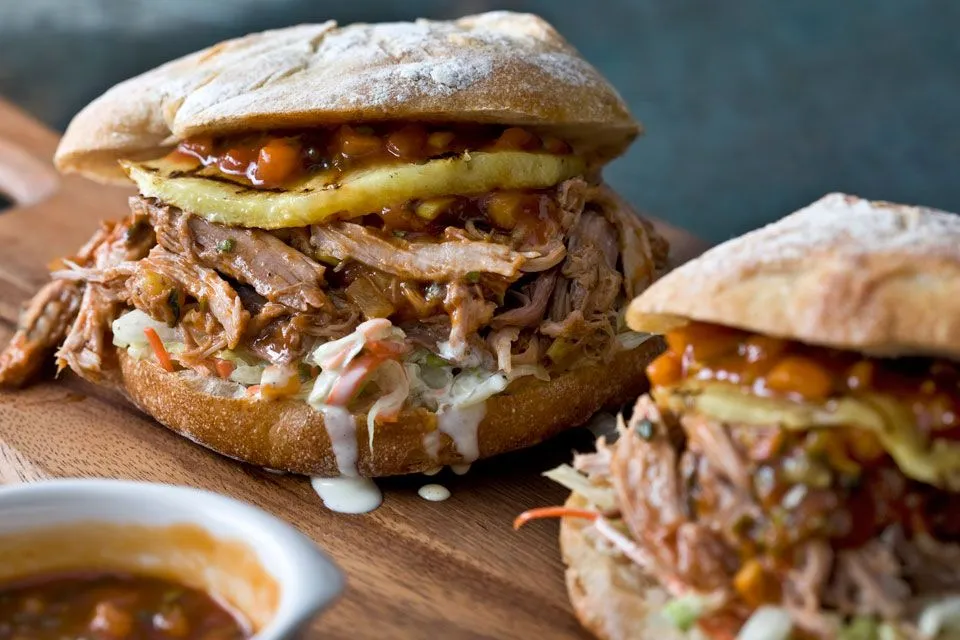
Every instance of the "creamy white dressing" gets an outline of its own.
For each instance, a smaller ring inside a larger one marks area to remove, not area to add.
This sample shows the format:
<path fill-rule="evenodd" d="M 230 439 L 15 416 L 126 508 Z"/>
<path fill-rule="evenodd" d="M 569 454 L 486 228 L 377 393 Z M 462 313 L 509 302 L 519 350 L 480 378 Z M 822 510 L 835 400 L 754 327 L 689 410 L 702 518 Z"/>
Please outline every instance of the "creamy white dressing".
<path fill-rule="evenodd" d="M 428 469 L 422 472 L 424 476 L 434 476 L 438 474 L 442 471 L 443 467 L 439 466 L 434 468 Z"/>
<path fill-rule="evenodd" d="M 451 437 L 455 445 L 456 450 L 466 464 L 479 459 L 478 434 L 478 428 L 485 415 L 485 401 L 465 406 L 442 406 L 437 413 L 439 431 Z"/>
<path fill-rule="evenodd" d="M 382 493 L 373 481 L 368 478 L 352 477 L 328 478 L 314 477 L 310 479 L 312 487 L 320 497 L 327 508 L 338 513 L 353 514 L 361 514 L 373 511 L 382 504 Z"/>
<path fill-rule="evenodd" d="M 358 453 L 356 435 L 356 425 L 353 415 L 344 408 L 325 405 L 320 408 L 324 417 L 324 424 L 331 442 L 331 446 L 337 463 L 338 471 L 342 476 L 353 477 L 358 476 L 357 467 Z"/>
<path fill-rule="evenodd" d="M 459 475 L 464 475 L 471 469 L 471 464 L 456 464 L 450 466 L 450 467 L 454 474 Z"/>
<path fill-rule="evenodd" d="M 435 460 L 439 457 L 440 441 L 440 430 L 434 430 L 424 434 L 422 439 L 424 450 L 431 460 Z"/>
<path fill-rule="evenodd" d="M 428 484 L 423 486 L 418 490 L 418 494 L 425 500 L 436 502 L 443 501 L 449 498 L 451 494 L 447 488 L 438 484 Z"/>

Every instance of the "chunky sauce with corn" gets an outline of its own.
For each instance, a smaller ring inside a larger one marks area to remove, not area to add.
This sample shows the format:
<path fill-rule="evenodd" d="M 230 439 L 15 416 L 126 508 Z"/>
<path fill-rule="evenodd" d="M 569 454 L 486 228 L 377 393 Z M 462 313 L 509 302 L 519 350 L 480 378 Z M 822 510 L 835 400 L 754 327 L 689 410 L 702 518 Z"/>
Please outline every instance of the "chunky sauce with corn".
<path fill-rule="evenodd" d="M 526 151 L 560 155 L 572 153 L 571 147 L 559 138 L 538 135 L 519 127 L 510 128 L 474 126 L 444 127 L 415 124 L 381 124 L 377 125 L 345 125 L 329 129 L 261 133 L 221 138 L 198 136 L 181 142 L 173 153 L 179 156 L 194 159 L 197 163 L 255 187 L 279 188 L 314 172 L 333 169 L 343 171 L 356 167 L 390 163 L 410 163 L 459 154 L 470 151 Z"/>
<path fill-rule="evenodd" d="M 37 640 L 59 640 L 63 638 L 100 638 L 112 640 L 135 639 L 158 640 L 174 639 L 187 640 L 239 640 L 250 637 L 247 631 L 230 613 L 206 593 L 163 579 L 129 574 L 90 571 L 36 576 L 0 587 L 0 640 L 28 639 Z"/>

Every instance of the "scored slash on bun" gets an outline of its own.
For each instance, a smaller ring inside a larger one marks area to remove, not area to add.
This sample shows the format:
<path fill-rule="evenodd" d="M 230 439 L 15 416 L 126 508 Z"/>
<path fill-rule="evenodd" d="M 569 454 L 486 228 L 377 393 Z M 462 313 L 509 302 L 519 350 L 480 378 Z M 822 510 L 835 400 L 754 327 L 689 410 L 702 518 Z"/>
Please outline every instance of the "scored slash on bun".
<path fill-rule="evenodd" d="M 339 28 L 334 21 L 263 32 L 228 41 L 174 61 L 115 86 L 80 112 L 68 127 L 56 156 L 57 167 L 104 182 L 126 182 L 117 159 L 142 160 L 159 156 L 179 140 L 199 134 L 219 134 L 257 129 L 324 126 L 363 121 L 423 121 L 524 126 L 567 139 L 580 153 L 599 163 L 618 157 L 641 131 L 616 90 L 545 21 L 531 14 L 493 12 L 446 22 L 421 20 L 411 23 L 357 24 Z"/>
<path fill-rule="evenodd" d="M 322 414 L 300 400 L 259 401 L 210 394 L 211 386 L 219 380 L 190 373 L 167 373 L 150 360 L 135 360 L 120 349 L 121 386 L 135 404 L 170 429 L 221 454 L 272 469 L 319 476 L 340 475 Z M 480 459 L 534 445 L 570 427 L 584 422 L 599 409 L 622 405 L 647 390 L 644 366 L 664 348 L 660 340 L 648 340 L 632 351 L 621 352 L 609 363 L 576 369 L 544 382 L 529 377 L 486 401 L 486 413 L 478 431 Z M 397 422 L 377 428 L 371 452 L 364 415 L 355 415 L 359 474 L 373 477 L 421 472 L 441 466 L 465 462 L 448 436 L 442 435 L 438 459 L 431 458 L 424 448 L 424 436 L 436 429 L 436 415 L 423 408 L 404 411 Z M 599 378 L 608 382 L 597 385 Z"/>
<path fill-rule="evenodd" d="M 661 278 L 629 305 L 626 322 L 635 330 L 661 333 L 689 320 L 709 322 L 803 342 L 882 355 L 941 355 L 960 358 L 960 216 L 932 209 L 866 200 L 845 194 L 832 194 L 770 225 L 719 245 Z"/>

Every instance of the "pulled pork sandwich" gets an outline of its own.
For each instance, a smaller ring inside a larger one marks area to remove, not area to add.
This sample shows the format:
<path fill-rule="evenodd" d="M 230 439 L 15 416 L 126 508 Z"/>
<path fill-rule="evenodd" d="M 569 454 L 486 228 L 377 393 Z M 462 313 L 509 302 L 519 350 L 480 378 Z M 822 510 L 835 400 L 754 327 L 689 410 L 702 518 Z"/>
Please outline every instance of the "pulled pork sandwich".
<path fill-rule="evenodd" d="M 167 64 L 113 88 L 82 111 L 71 124 L 55 157 L 60 168 L 106 182 L 132 180 L 139 189 L 126 220 L 105 224 L 77 255 L 66 258 L 24 313 L 19 330 L 0 358 L 0 385 L 25 384 L 54 350 L 59 364 L 94 382 L 116 385 L 164 425 L 223 454 L 267 467 L 317 475 L 391 475 L 461 463 L 526 446 L 582 422 L 604 405 L 626 401 L 647 387 L 642 369 L 658 345 L 624 326 L 625 303 L 651 283 L 666 261 L 667 243 L 600 180 L 602 165 L 622 153 L 640 131 L 615 90 L 546 23 L 535 16 L 498 12 L 447 22 L 300 26 L 232 40 Z"/>
<path fill-rule="evenodd" d="M 582 623 L 602 638 L 875 639 L 960 638 L 960 349 L 960 219 L 952 214 L 834 194 L 768 227 L 723 244 L 668 275 L 631 304 L 627 321 L 633 329 L 665 334 L 669 349 L 647 367 L 652 391 L 638 400 L 628 424 L 620 421 L 619 438 L 549 474 L 574 491 L 565 508 L 529 511 L 517 521 L 559 514 L 569 593 Z"/>

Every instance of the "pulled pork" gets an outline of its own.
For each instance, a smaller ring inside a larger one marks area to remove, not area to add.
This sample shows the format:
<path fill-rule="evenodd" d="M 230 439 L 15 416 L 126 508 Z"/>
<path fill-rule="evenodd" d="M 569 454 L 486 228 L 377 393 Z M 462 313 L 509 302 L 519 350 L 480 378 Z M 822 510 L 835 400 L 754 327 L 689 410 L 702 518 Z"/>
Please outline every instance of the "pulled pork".
<path fill-rule="evenodd" d="M 109 346 L 110 324 L 119 311 L 117 300 L 99 283 L 90 283 L 84 288 L 75 319 L 56 355 L 59 370 L 67 367 L 88 380 L 99 382 L 104 371 L 104 362 L 110 353 Z M 88 261 L 95 270 L 107 269 L 126 261 L 138 260 L 144 256 L 155 241 L 153 232 L 141 216 L 135 214 L 119 224 L 106 223 L 81 254 L 89 253 Z"/>
<path fill-rule="evenodd" d="M 63 341 L 78 311 L 83 290 L 77 282 L 53 281 L 44 286 L 29 303 L 21 315 L 18 327 L 8 346 L 0 355 L 0 386 L 20 387 L 37 375 L 47 358 Z"/>
<path fill-rule="evenodd" d="M 194 259 L 202 266 L 249 285 L 258 293 L 267 299 L 300 311 L 323 308 L 329 302 L 322 289 L 325 267 L 267 232 L 259 230 L 230 228 L 211 223 L 198 217 L 188 215 L 172 207 L 158 205 L 140 198 L 131 198 L 131 208 L 148 216 L 156 231 L 158 242 L 170 252 Z"/>
<path fill-rule="evenodd" d="M 105 225 L 77 257 L 64 261 L 65 266 L 27 307 L 11 345 L 0 354 L 0 385 L 22 385 L 37 373 L 46 355 L 59 344 L 58 362 L 95 381 L 110 371 L 111 323 L 128 308 L 139 309 L 157 321 L 177 329 L 186 347 L 178 359 L 209 372 L 211 358 L 224 349 L 239 350 L 266 363 L 285 366 L 297 363 L 319 343 L 350 334 L 362 321 L 385 316 L 408 333 L 410 342 L 436 354 L 454 366 L 510 369 L 520 365 L 538 365 L 560 371 L 605 358 L 618 348 L 615 334 L 622 330 L 620 313 L 630 297 L 666 266 L 664 241 L 609 190 L 574 178 L 552 190 L 519 196 L 525 208 L 505 223 L 485 216 L 482 209 L 468 209 L 431 223 L 414 218 L 409 229 L 387 226 L 387 218 L 375 215 L 311 227 L 276 231 L 229 228 L 140 196 L 130 199 L 132 215 L 121 224 Z M 510 202 L 510 193 L 484 196 Z"/>
<path fill-rule="evenodd" d="M 82 284 L 73 282 L 53 281 L 45 285 L 29 302 L 21 314 L 17 328 L 7 347 L 0 354 L 0 387 L 21 387 L 37 376 L 50 356 L 65 339 L 78 314 L 84 292 Z M 84 267 L 93 265 L 94 255 L 100 246 L 109 241 L 114 232 L 114 225 L 102 225 L 77 255 L 70 259 L 71 264 Z M 134 243 L 138 242 L 138 238 L 132 238 Z M 132 229 L 133 225 L 128 225 L 126 229 Z"/>
<path fill-rule="evenodd" d="M 407 241 L 401 238 L 388 239 L 356 223 L 341 222 L 312 227 L 311 242 L 318 254 L 341 260 L 353 260 L 372 266 L 406 280 L 446 282 L 460 280 L 472 273 L 491 273 L 515 278 L 527 257 L 512 250 L 507 246 L 485 242 L 452 240 L 447 242 Z"/>
<path fill-rule="evenodd" d="M 678 416 L 661 411 L 647 395 L 638 401 L 631 420 L 614 446 L 600 446 L 597 454 L 577 457 L 577 467 L 615 490 L 620 516 L 644 554 L 644 570 L 675 591 L 704 593 L 723 605 L 714 615 L 736 630 L 757 606 L 768 604 L 785 607 L 800 628 L 818 637 L 836 638 L 841 620 L 859 616 L 877 617 L 912 633 L 909 622 L 929 601 L 960 589 L 960 576 L 950 562 L 960 558 L 960 496 L 904 477 L 888 456 L 874 461 L 856 485 L 838 480 L 810 482 L 794 478 L 785 471 L 797 468 L 797 453 L 809 444 L 804 433 L 721 423 L 697 414 Z M 769 446 L 769 438 L 777 439 L 777 447 Z"/>

